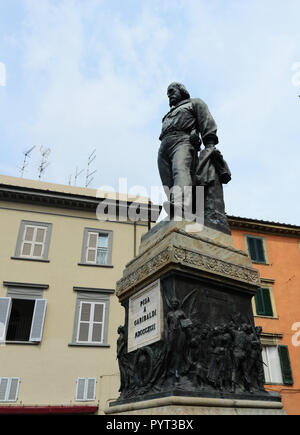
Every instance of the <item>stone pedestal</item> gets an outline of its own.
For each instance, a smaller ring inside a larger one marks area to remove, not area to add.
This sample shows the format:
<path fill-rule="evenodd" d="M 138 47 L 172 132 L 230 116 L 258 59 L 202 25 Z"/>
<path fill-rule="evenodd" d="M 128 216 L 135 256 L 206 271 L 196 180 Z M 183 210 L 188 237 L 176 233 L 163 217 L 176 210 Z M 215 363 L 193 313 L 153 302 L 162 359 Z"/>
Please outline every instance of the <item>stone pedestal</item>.
<path fill-rule="evenodd" d="M 127 265 L 122 278 L 117 284 L 117 295 L 125 310 L 125 326 L 121 328 L 118 343 L 118 355 L 121 377 L 120 398 L 110 405 L 110 412 L 137 412 L 142 409 L 148 412 L 167 414 L 174 412 L 174 406 L 180 405 L 183 413 L 231 413 L 235 414 L 277 412 L 282 408 L 280 395 L 267 393 L 263 387 L 263 369 L 258 331 L 254 327 L 251 300 L 260 286 L 259 272 L 252 268 L 251 260 L 245 252 L 235 249 L 230 235 L 196 224 L 185 222 L 162 222 L 157 225 L 142 238 L 139 255 Z"/>
<path fill-rule="evenodd" d="M 109 415 L 169 415 L 173 416 L 188 415 L 286 415 L 281 402 L 274 402 L 251 400 L 234 400 L 230 399 L 198 398 L 170 396 L 166 398 L 161 398 L 145 401 L 141 401 L 112 406 L 106 409 L 105 413 Z"/>

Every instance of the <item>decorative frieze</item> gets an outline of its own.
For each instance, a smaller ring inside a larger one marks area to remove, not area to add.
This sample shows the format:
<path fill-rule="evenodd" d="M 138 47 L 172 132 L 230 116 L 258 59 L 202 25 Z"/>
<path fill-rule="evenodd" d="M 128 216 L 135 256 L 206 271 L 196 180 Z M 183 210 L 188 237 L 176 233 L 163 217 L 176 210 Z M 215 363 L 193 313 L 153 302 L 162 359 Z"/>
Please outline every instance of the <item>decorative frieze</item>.
<path fill-rule="evenodd" d="M 133 261 L 127 270 L 125 275 L 117 284 L 117 295 L 119 296 L 134 286 L 140 283 L 146 278 L 152 275 L 170 263 L 178 263 L 186 266 L 195 268 L 203 271 L 212 273 L 236 280 L 245 282 L 254 285 L 260 285 L 260 279 L 258 270 L 225 261 L 215 257 L 191 250 L 173 245 L 169 245 L 166 249 L 164 249 L 146 262 L 141 266 Z M 141 257 L 138 262 L 141 263 Z"/>

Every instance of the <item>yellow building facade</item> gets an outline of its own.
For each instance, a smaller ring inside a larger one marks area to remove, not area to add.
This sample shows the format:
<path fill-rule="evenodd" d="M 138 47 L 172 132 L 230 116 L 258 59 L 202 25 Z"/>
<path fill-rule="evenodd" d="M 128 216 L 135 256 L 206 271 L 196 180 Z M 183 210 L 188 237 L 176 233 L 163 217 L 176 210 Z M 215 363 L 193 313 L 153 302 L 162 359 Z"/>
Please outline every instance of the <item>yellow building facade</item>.
<path fill-rule="evenodd" d="M 138 253 L 141 238 L 156 221 L 160 208 L 150 203 L 147 198 L 132 198 L 120 195 L 113 201 L 108 193 L 90 189 L 46 183 L 0 175 L 0 414 L 14 413 L 47 414 L 102 414 L 110 401 L 117 400 L 120 380 L 117 359 L 117 328 L 124 323 L 124 311 L 115 294 L 116 283 L 122 276 L 124 268 Z M 263 341 L 265 356 L 270 358 L 265 370 L 266 389 L 281 392 L 287 414 L 299 414 L 299 344 L 292 326 L 300 328 L 298 299 L 300 248 L 300 227 L 229 217 L 235 247 L 248 252 L 253 261 L 253 267 L 259 269 L 262 281 L 261 299 L 252 300 L 256 324 L 263 326 Z M 109 220 L 100 219 L 98 206 L 104 198 L 108 206 Z M 278 348 L 289 352 L 289 367 L 282 367 Z"/>
<path fill-rule="evenodd" d="M 135 204 L 135 198 L 118 197 L 117 212 L 123 216 L 113 221 L 100 221 L 96 216 L 97 205 L 106 193 L 90 189 L 58 185 L 4 176 L 0 176 L 0 220 L 1 224 L 0 275 L 0 412 L 102 413 L 108 402 L 118 397 L 119 373 L 116 357 L 117 327 L 124 322 L 124 312 L 114 292 L 116 282 L 121 276 L 125 265 L 136 255 L 141 237 L 148 231 L 152 217 L 135 222 L 124 217 L 130 206 Z M 149 202 L 140 199 L 142 209 L 148 210 Z"/>

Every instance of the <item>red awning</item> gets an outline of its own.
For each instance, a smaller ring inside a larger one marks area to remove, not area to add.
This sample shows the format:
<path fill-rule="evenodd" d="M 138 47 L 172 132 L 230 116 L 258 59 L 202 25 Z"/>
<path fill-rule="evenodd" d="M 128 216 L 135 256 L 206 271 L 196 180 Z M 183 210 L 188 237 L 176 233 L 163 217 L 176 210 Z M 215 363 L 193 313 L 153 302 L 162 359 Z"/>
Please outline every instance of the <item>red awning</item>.
<path fill-rule="evenodd" d="M 0 406 L 0 414 L 5 414 L 9 415 L 14 414 L 28 414 L 37 415 L 56 414 L 54 415 L 61 414 L 95 414 L 98 410 L 98 406 Z"/>

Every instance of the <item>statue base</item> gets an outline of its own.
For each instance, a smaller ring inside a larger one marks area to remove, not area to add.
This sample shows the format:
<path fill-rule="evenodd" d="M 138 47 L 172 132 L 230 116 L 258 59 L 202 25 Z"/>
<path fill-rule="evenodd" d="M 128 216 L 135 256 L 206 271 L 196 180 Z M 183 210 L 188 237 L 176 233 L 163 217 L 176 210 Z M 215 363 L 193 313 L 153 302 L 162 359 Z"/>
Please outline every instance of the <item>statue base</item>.
<path fill-rule="evenodd" d="M 267 401 L 230 399 L 210 398 L 183 396 L 170 396 L 168 397 L 162 397 L 150 400 L 135 402 L 124 404 L 113 404 L 108 408 L 104 410 L 106 415 L 167 415 L 171 416 L 190 415 L 286 415 L 281 402 L 273 402 Z"/>
<path fill-rule="evenodd" d="M 186 222 L 163 221 L 157 225 L 142 238 L 139 255 L 126 266 L 122 278 L 117 284 L 117 295 L 125 310 L 125 324 L 118 341 L 118 358 L 121 376 L 120 398 L 110 405 L 111 410 L 137 411 L 141 409 L 139 403 L 150 403 L 149 412 L 173 412 L 174 403 L 169 401 L 179 397 L 181 401 L 192 400 L 194 413 L 233 412 L 255 412 L 259 403 L 263 404 L 261 409 L 279 412 L 282 406 L 279 394 L 265 392 L 263 384 L 264 378 L 259 333 L 254 326 L 251 301 L 260 285 L 259 272 L 253 268 L 249 256 L 244 252 L 234 248 L 231 235 L 197 224 Z M 152 406 L 156 402 L 165 404 Z M 223 405 L 213 404 L 214 400 Z"/>

